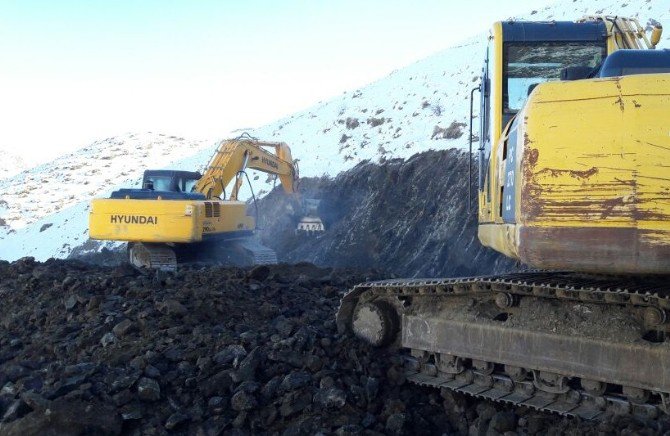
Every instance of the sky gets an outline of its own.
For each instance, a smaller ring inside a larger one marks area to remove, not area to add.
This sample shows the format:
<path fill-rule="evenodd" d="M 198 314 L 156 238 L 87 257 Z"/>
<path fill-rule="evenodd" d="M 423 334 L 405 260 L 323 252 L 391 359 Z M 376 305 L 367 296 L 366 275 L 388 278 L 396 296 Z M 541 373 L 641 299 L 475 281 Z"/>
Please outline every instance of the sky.
<path fill-rule="evenodd" d="M 97 140 L 130 132 L 157 132 L 196 139 L 223 138 L 233 129 L 259 126 L 385 76 L 395 70 L 485 31 L 492 22 L 550 4 L 553 0 L 474 0 L 456 3 L 445 0 L 272 0 L 103 0 L 0 0 L 0 150 L 7 150 L 33 163 L 43 162 Z"/>

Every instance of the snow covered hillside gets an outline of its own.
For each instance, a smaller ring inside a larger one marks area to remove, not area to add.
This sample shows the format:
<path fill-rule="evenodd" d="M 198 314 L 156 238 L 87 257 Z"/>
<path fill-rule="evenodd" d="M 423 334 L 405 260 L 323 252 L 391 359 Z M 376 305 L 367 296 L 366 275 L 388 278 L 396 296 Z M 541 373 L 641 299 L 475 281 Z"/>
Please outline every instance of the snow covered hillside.
<path fill-rule="evenodd" d="M 40 259 L 52 256 L 67 256 L 70 248 L 86 241 L 87 211 L 88 201 L 92 198 L 104 195 L 119 186 L 136 186 L 145 168 L 160 168 L 168 166 L 171 162 L 191 156 L 201 150 L 211 148 L 211 143 L 158 134 L 147 133 L 143 134 L 130 134 L 101 140 L 77 151 L 63 156 L 51 162 L 28 169 L 0 181 L 0 259 L 13 259 L 35 253 Z"/>
<path fill-rule="evenodd" d="M 264 140 L 284 141 L 291 146 L 294 158 L 298 159 L 302 176 L 334 175 L 368 159 L 374 161 L 399 157 L 405 158 L 429 149 L 466 148 L 468 143 L 469 94 L 479 77 L 488 32 L 483 28 L 480 35 L 392 73 L 378 81 L 251 131 L 252 135 Z M 41 260 L 52 256 L 64 257 L 87 240 L 87 208 L 90 198 L 106 195 L 110 190 L 137 183 L 143 169 L 165 167 L 200 170 L 208 161 L 216 146 L 216 141 L 205 143 L 158 135 L 140 135 L 107 139 L 50 163 L 29 170 L 0 182 L 0 259 L 10 260 L 29 255 Z M 517 18 L 537 20 L 573 20 L 587 14 L 608 14 L 638 17 L 644 25 L 652 18 L 661 22 L 666 30 L 660 47 L 670 47 L 670 5 L 666 2 L 643 0 L 624 2 L 608 0 L 576 0 L 560 2 Z M 261 194 L 270 190 L 274 181 L 265 175 L 251 172 L 254 193 Z"/>
<path fill-rule="evenodd" d="M 257 129 L 253 133 L 257 137 L 281 139 L 291 145 L 294 155 L 300 158 L 302 176 L 315 176 L 336 173 L 350 168 L 361 161 L 400 157 L 405 158 L 429 149 L 464 148 L 468 146 L 469 91 L 476 86 L 481 72 L 486 43 L 486 32 L 478 36 L 397 71 L 376 82 Z M 660 47 L 670 48 L 670 2 L 653 2 L 649 0 L 622 2 L 607 0 L 573 0 L 560 2 L 517 18 L 531 20 L 573 20 L 589 14 L 607 14 L 637 17 L 644 27 L 652 19 L 660 21 L 666 30 Z"/>
<path fill-rule="evenodd" d="M 19 173 L 23 170 L 28 167 L 28 164 L 20 157 L 11 152 L 0 147 L 0 180 L 7 178 Z"/>

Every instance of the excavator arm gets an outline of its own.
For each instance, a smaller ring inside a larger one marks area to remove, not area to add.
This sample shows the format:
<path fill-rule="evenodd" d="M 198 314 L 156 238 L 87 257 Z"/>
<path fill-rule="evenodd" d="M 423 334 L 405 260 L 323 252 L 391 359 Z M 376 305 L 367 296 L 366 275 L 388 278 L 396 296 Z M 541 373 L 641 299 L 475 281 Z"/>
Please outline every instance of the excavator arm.
<path fill-rule="evenodd" d="M 234 139 L 222 141 L 202 177 L 195 186 L 195 190 L 202 193 L 208 198 L 220 197 L 225 191 L 226 186 L 235 178 L 235 182 L 229 196 L 229 200 L 236 200 L 243 181 L 243 172 L 248 168 L 255 169 L 270 174 L 277 174 L 284 189 L 288 193 L 296 193 L 297 187 L 298 171 L 292 160 L 290 148 L 284 142 L 268 142 L 260 141 L 250 137 L 241 137 Z M 274 147 L 274 154 L 265 149 Z"/>

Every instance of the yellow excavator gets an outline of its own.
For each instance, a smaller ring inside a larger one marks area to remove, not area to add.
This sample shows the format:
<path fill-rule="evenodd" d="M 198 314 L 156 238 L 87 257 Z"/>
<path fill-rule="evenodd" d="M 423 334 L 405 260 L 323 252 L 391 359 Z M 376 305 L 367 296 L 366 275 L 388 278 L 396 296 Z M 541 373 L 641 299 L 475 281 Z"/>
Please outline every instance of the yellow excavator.
<path fill-rule="evenodd" d="M 277 262 L 276 253 L 253 237 L 258 219 L 247 215 L 247 203 L 237 199 L 248 168 L 278 176 L 285 193 L 297 194 L 298 170 L 287 144 L 280 142 L 263 142 L 249 136 L 242 136 L 236 139 L 221 141 L 204 174 L 189 171 L 145 170 L 141 189 L 121 189 L 113 192 L 109 199 L 94 199 L 91 204 L 89 219 L 89 234 L 92 239 L 128 242 L 128 259 L 133 266 L 175 271 L 178 263 L 197 261 L 223 263 L 233 265 L 271 264 Z M 226 187 L 233 182 L 229 194 L 226 198 Z"/>
<path fill-rule="evenodd" d="M 405 351 L 407 380 L 495 401 L 589 419 L 604 417 L 610 412 L 639 415 L 650 419 L 670 411 L 670 120 L 670 51 L 655 49 L 661 37 L 662 27 L 654 25 L 649 36 L 636 20 L 610 16 L 593 16 L 574 22 L 499 22 L 493 25 L 480 86 L 472 90 L 482 92 L 479 118 L 478 237 L 486 245 L 529 266 L 533 270 L 494 276 L 447 279 L 399 279 L 359 284 L 343 298 L 336 320 L 341 331 L 350 331 L 372 344 Z"/>

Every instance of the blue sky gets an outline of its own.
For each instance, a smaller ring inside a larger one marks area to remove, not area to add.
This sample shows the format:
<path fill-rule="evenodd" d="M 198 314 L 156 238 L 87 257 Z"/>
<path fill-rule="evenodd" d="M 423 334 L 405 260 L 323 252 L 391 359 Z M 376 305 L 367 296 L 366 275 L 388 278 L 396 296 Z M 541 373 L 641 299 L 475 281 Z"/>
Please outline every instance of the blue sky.
<path fill-rule="evenodd" d="M 485 30 L 491 22 L 549 4 L 549 0 L 526 1 L 474 0 L 469 2 L 369 0 L 307 1 L 118 0 L 0 1 L 0 116 L 4 123 L 0 133 L 0 147 L 36 160 L 43 160 L 109 136 L 132 131 L 155 131 L 192 137 L 215 138 L 225 136 L 230 129 L 260 125 L 369 82 Z"/>

